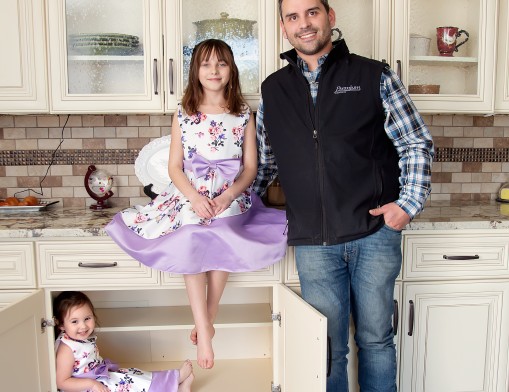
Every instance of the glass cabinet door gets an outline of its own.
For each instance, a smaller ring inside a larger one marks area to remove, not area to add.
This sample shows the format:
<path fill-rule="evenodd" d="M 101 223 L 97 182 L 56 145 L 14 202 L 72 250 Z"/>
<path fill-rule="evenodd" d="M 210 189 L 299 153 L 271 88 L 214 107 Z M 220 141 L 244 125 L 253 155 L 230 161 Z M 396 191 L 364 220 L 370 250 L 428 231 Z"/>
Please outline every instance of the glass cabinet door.
<path fill-rule="evenodd" d="M 393 32 L 394 54 L 397 70 L 418 108 L 422 112 L 489 112 L 493 110 L 493 74 L 495 56 L 496 0 L 394 0 L 394 28 Z"/>
<path fill-rule="evenodd" d="M 266 76 L 275 70 L 274 50 L 275 46 L 275 27 L 277 23 L 275 13 L 277 2 L 266 0 L 251 1 L 223 0 L 214 2 L 212 7 L 210 2 L 206 0 L 176 0 L 166 2 L 166 24 L 165 28 L 167 39 L 165 45 L 168 58 L 167 64 L 167 88 L 169 95 L 167 102 L 167 111 L 174 110 L 176 102 L 180 100 L 187 84 L 190 62 L 193 49 L 199 42 L 211 38 L 221 39 L 228 43 L 232 49 L 239 71 L 242 92 L 252 107 L 256 108 L 260 93 L 260 84 Z"/>
<path fill-rule="evenodd" d="M 351 53 L 378 60 L 388 62 L 390 53 L 390 0 L 384 0 L 375 1 L 369 0 L 357 0 L 353 2 L 348 0 L 329 0 L 330 7 L 335 11 L 336 17 L 335 27 L 340 30 L 342 38 L 344 39 Z M 293 47 L 280 35 L 281 45 L 282 51 L 290 50 Z M 332 39 L 338 39 L 338 34 L 334 31 Z M 282 61 L 281 65 L 285 65 Z"/>
<path fill-rule="evenodd" d="M 160 50 L 161 44 L 159 3 L 155 1 L 125 0 L 59 0 L 49 2 L 50 12 L 50 47 L 52 82 L 54 87 L 53 104 L 54 111 L 126 111 L 147 110 L 162 111 L 162 96 L 160 78 Z"/>
<path fill-rule="evenodd" d="M 509 0 L 499 0 L 499 16 L 498 23 L 499 21 L 498 40 L 496 84 L 495 86 L 496 92 L 495 112 L 500 113 L 509 113 Z"/>

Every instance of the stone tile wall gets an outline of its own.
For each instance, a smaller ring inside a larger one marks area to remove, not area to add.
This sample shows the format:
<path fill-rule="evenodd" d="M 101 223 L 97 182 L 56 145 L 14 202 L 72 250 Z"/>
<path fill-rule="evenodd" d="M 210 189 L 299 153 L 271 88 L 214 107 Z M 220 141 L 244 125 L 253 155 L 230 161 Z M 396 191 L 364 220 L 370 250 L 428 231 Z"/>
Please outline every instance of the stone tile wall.
<path fill-rule="evenodd" d="M 88 196 L 83 183 L 88 166 L 92 164 L 114 176 L 113 197 L 109 200 L 112 205 L 123 207 L 148 202 L 141 185 L 134 172 L 134 162 L 141 148 L 152 140 L 170 133 L 172 115 L 24 115 L 20 116 L 0 115 L 0 199 L 16 194 L 22 198 L 30 193 L 36 196 L 60 201 L 59 206 L 87 206 L 96 202 Z M 509 116 L 432 115 L 423 117 L 433 136 L 436 148 L 436 157 L 433 167 L 431 200 L 483 200 L 494 199 L 500 186 L 505 182 L 509 182 Z"/>

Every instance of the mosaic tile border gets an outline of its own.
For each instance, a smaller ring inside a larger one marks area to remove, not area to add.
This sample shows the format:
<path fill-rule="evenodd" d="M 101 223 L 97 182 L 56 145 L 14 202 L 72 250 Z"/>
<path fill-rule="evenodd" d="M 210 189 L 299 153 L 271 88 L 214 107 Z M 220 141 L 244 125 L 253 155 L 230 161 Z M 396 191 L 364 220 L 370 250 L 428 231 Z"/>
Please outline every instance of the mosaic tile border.
<path fill-rule="evenodd" d="M 509 162 L 509 148 L 436 148 L 435 162 Z"/>
<path fill-rule="evenodd" d="M 76 165 L 99 164 L 134 164 L 140 150 L 138 149 L 104 149 L 100 150 L 90 149 L 81 149 L 79 150 L 59 150 L 56 152 L 53 150 L 36 150 L 0 151 L 0 166 L 19 166 L 48 165 L 53 161 L 53 165 Z"/>
<path fill-rule="evenodd" d="M 106 149 L 102 150 L 90 149 L 81 149 L 79 150 L 58 150 L 55 154 L 55 150 L 20 150 L 0 151 L 0 166 L 22 166 L 49 165 L 53 159 L 53 165 L 76 165 L 99 164 L 134 164 L 140 150 L 138 149 Z M 435 162 L 509 162 L 509 148 L 440 148 L 436 148 Z"/>

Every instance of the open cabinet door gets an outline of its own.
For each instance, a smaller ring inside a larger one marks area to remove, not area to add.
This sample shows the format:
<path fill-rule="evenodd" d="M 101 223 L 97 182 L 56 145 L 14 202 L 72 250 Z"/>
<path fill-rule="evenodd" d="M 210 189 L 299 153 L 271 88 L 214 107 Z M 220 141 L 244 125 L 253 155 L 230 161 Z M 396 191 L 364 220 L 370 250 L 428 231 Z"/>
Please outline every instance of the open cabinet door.
<path fill-rule="evenodd" d="M 274 315 L 280 315 L 280 320 L 275 320 L 274 331 L 274 386 L 280 386 L 282 392 L 325 392 L 326 388 L 327 344 L 327 319 L 296 294 L 284 285 L 276 285 L 274 292 Z"/>
<path fill-rule="evenodd" d="M 0 310 L 0 378 L 2 391 L 14 391 L 47 392 L 51 390 L 47 333 L 41 330 L 41 319 L 45 316 L 44 293 L 41 289 L 33 293 L 28 293 L 23 298 Z M 2 298 L 7 294 L 2 293 Z"/>

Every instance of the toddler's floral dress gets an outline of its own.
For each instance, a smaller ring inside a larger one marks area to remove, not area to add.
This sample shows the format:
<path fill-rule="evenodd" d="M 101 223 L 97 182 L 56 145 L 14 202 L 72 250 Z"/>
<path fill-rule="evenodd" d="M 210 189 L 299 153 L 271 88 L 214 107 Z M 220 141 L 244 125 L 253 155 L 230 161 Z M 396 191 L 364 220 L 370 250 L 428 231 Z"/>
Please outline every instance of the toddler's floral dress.
<path fill-rule="evenodd" d="M 55 343 L 55 352 L 60 344 L 65 344 L 72 350 L 74 357 L 74 365 L 72 377 L 81 378 L 92 378 L 107 386 L 111 392 L 178 392 L 179 370 L 172 370 L 149 372 L 134 368 L 120 368 L 109 360 L 105 360 L 100 356 L 96 341 L 96 336 L 91 336 L 85 340 L 76 340 L 69 337 L 65 332 L 61 332 Z"/>

